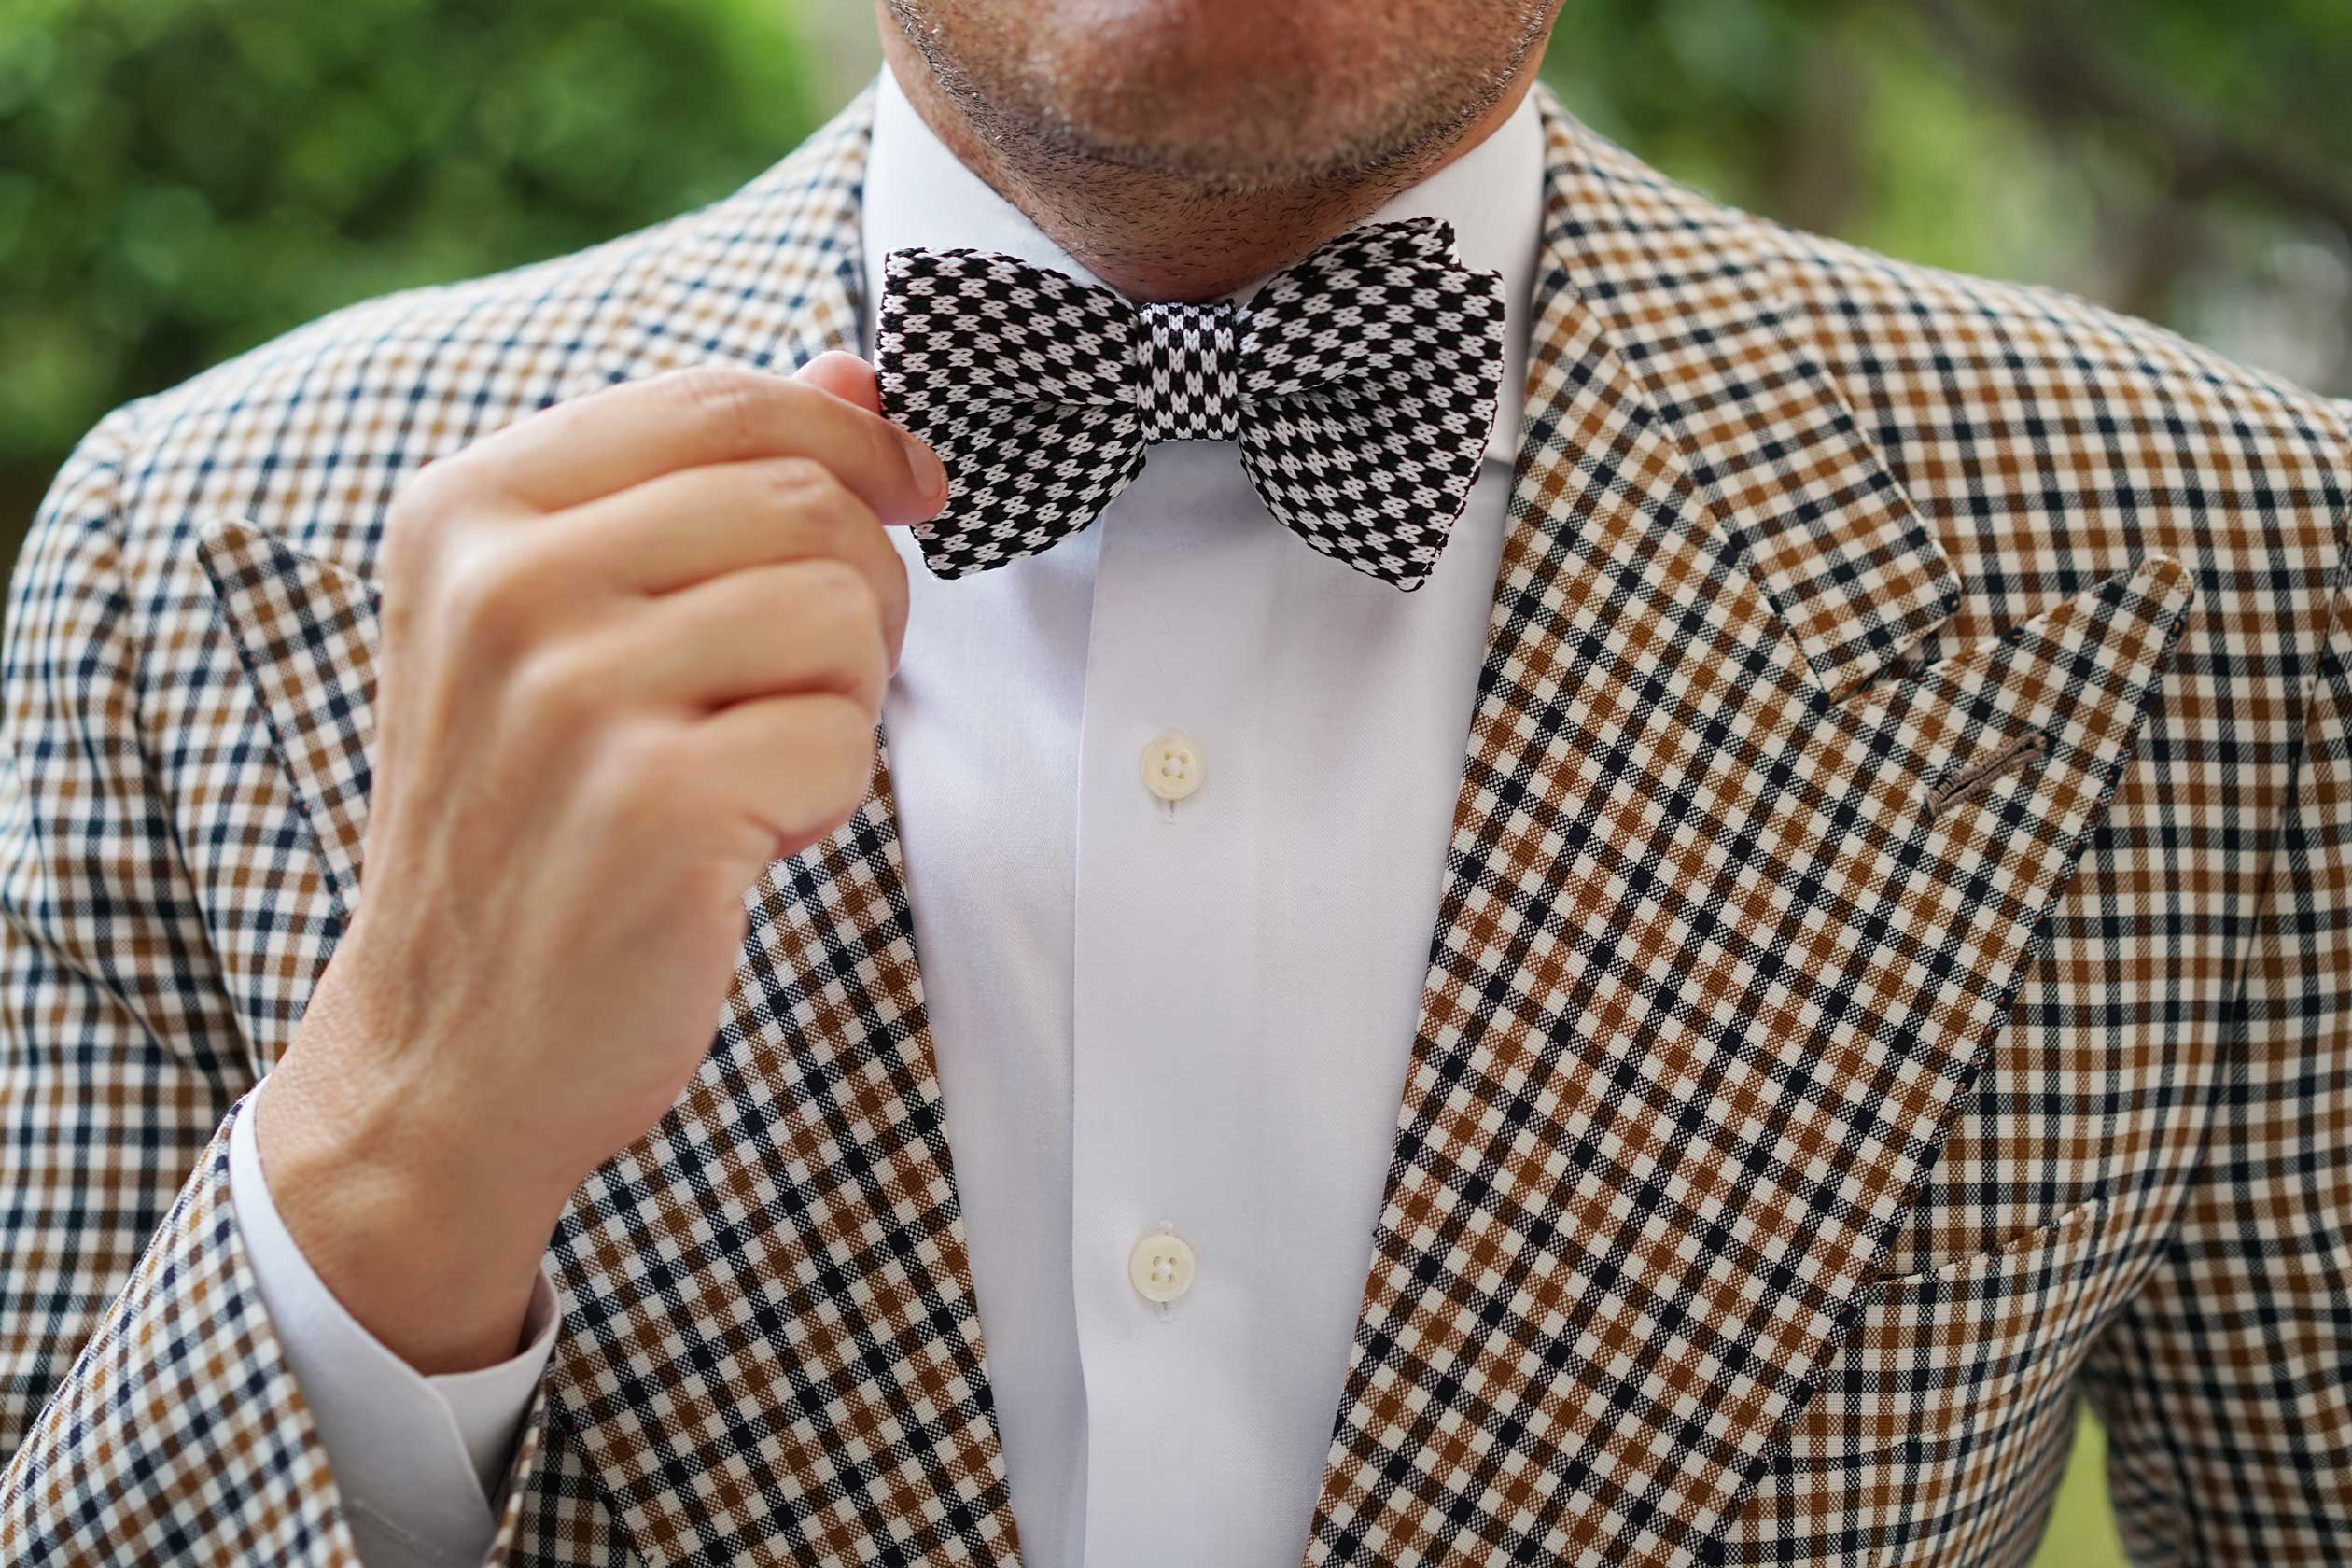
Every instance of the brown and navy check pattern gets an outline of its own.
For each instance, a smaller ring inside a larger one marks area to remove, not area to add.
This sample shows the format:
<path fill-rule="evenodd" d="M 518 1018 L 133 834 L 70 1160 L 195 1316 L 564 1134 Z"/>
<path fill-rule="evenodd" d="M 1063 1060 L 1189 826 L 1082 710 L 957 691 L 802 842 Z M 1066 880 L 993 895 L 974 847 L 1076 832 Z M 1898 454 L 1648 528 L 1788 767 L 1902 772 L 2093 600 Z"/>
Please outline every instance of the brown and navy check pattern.
<path fill-rule="evenodd" d="M 2352 658 L 2346 411 L 2065 298 L 1910 268 L 1730 213 L 1666 182 L 1547 106 L 1549 189 L 1520 464 L 1384 1210 L 1319 1505 L 1297 1547 L 1314 1563 L 2023 1563 L 2032 1555 L 2084 1395 L 2105 1421 L 2121 1528 L 2147 1564 L 2352 1561 Z M 0 1558 L 11 1562 L 351 1563 L 343 1504 L 250 1282 L 227 1196 L 222 1127 L 285 1043 L 362 889 L 379 527 L 403 476 L 532 409 L 609 381 L 707 359 L 785 368 L 858 340 L 863 104 L 738 196 L 637 236 L 514 274 L 363 304 L 107 420 L 59 479 L 20 566 L 8 623 L 0 779 Z M 587 1183 L 551 1244 L 567 1327 L 506 1493 L 497 1560 L 516 1564 L 1015 1563 L 1018 1551 L 926 1014 L 885 754 L 859 815 L 750 890 L 751 931 L 705 1068 L 663 1124 Z"/>

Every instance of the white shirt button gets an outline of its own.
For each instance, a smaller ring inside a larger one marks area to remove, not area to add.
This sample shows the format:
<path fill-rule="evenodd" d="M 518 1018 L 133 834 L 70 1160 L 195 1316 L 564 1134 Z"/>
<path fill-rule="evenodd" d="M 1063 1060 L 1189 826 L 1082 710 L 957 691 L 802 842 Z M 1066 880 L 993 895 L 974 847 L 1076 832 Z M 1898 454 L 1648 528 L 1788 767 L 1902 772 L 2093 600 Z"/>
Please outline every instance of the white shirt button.
<path fill-rule="evenodd" d="M 1156 798 L 1172 803 L 1185 798 L 1197 791 L 1205 778 L 1205 769 L 1197 747 L 1181 733 L 1170 729 L 1155 737 L 1144 747 L 1139 764 L 1145 786 Z"/>
<path fill-rule="evenodd" d="M 1183 1239 L 1166 1227 L 1139 1239 L 1128 1259 L 1129 1280 L 1138 1293 L 1150 1302 L 1165 1304 L 1176 1300 L 1188 1291 L 1196 1276 L 1196 1259 L 1192 1248 Z"/>

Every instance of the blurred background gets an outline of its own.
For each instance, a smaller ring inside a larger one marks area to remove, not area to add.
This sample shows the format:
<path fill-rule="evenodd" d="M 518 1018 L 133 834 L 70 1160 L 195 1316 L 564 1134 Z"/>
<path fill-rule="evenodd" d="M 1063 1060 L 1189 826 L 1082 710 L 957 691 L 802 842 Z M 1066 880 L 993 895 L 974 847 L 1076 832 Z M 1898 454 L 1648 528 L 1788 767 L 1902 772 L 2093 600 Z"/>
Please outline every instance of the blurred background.
<path fill-rule="evenodd" d="M 877 62 L 869 0 L 7 0 L 0 7 L 0 563 L 7 562 L 56 465 L 100 414 L 341 304 L 399 287 L 467 276 L 578 247 L 720 196 L 773 161 L 861 86 Z M 1569 0 L 1546 70 L 1574 113 L 1672 174 L 1736 203 L 1915 260 L 2053 285 L 2160 321 L 2236 357 L 2322 390 L 2352 395 L 2352 5 L 2311 0 Z M 2041 1561 L 2054 1568 L 2121 1563 L 2098 1474 L 2097 1432 L 2088 1426 Z"/>

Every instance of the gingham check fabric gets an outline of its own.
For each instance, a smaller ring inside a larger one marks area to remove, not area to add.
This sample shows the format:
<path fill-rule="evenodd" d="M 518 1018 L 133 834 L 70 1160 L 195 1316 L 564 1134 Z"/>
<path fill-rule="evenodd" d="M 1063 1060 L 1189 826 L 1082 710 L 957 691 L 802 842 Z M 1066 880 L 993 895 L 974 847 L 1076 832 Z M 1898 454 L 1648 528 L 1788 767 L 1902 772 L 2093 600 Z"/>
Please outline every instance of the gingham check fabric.
<path fill-rule="evenodd" d="M 1495 415 L 1505 315 L 1499 276 L 1462 266 L 1449 225 L 1418 218 L 1365 226 L 1332 241 L 1270 280 L 1245 303 L 1132 303 L 1114 292 L 1005 256 L 963 250 L 898 250 L 886 258 L 876 366 L 883 412 L 933 445 L 950 472 L 950 500 L 938 516 L 913 528 L 927 567 L 943 579 L 974 573 L 1037 552 L 1083 528 L 1141 471 L 1151 443 L 1189 439 L 1237 440 L 1243 468 L 1271 514 L 1320 553 L 1410 592 L 1425 581 L 1466 501 Z"/>
<path fill-rule="evenodd" d="M 1297 1549 L 1317 1564 L 2023 1564 L 2032 1554 L 2085 1396 L 2105 1423 L 2119 1526 L 2143 1564 L 2352 1561 L 2352 620 L 2346 411 L 2068 299 L 1909 268 L 1713 206 L 1570 123 L 1546 101 L 1550 161 L 1522 449 L 1395 1145 L 1321 1495 Z M 227 1118 L 282 1048 L 364 887 L 380 523 L 403 477 L 517 416 L 596 385 L 707 359 L 786 369 L 858 340 L 863 105 L 735 199 L 577 258 L 355 308 L 106 421 L 59 478 L 19 567 L 7 634 L 0 840 L 0 1561 L 350 1564 L 346 1507 L 252 1287 L 225 1187 Z M 586 1183 L 550 1246 L 567 1324 L 503 1501 L 496 1561 L 527 1564 L 1015 1564 L 1020 1555 L 929 1029 L 886 751 L 857 817 L 750 890 L 751 931 L 704 1068 L 665 1121 Z"/>

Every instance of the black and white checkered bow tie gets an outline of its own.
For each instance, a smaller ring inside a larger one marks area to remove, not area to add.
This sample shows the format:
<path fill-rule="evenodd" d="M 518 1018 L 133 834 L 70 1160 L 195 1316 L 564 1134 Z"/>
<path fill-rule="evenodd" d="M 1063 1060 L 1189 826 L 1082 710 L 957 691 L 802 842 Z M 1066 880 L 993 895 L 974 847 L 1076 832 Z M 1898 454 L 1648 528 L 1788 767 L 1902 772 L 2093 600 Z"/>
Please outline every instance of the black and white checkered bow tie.
<path fill-rule="evenodd" d="M 1432 218 L 1365 226 L 1330 243 L 1272 279 L 1245 303 L 1145 304 L 1005 256 L 961 250 L 897 250 L 887 256 L 877 357 L 882 410 L 939 452 L 952 481 L 946 510 L 915 530 L 929 569 L 945 579 L 987 569 L 1044 549 L 1084 527 L 1141 471 L 1148 445 L 1176 439 L 1238 440 L 1243 469 L 1271 513 L 1318 551 L 1410 591 L 1426 580 L 1467 499 L 1495 413 L 1505 314 L 1498 274 L 1467 271 L 1455 255 L 1452 229 Z"/>

